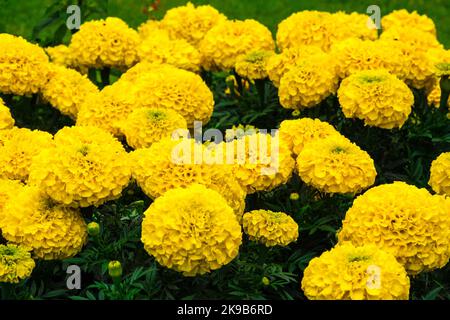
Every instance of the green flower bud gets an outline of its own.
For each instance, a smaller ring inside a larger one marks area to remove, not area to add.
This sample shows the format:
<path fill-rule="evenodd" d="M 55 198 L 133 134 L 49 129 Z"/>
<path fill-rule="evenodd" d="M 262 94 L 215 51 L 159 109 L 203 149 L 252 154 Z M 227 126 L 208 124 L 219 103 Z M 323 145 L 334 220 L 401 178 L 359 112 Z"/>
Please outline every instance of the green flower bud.
<path fill-rule="evenodd" d="M 110 261 L 108 265 L 108 271 L 109 275 L 113 278 L 117 278 L 121 277 L 122 273 L 122 266 L 120 262 L 118 261 Z"/>
<path fill-rule="evenodd" d="M 93 237 L 98 236 L 100 232 L 100 225 L 96 222 L 90 222 L 87 226 L 87 230 L 89 235 Z"/>
<path fill-rule="evenodd" d="M 291 193 L 290 195 L 290 199 L 294 201 L 297 201 L 299 198 L 299 194 L 294 192 L 295 193 Z"/>
<path fill-rule="evenodd" d="M 262 280 L 263 285 L 267 286 L 270 285 L 270 281 L 267 277 L 263 277 Z"/>

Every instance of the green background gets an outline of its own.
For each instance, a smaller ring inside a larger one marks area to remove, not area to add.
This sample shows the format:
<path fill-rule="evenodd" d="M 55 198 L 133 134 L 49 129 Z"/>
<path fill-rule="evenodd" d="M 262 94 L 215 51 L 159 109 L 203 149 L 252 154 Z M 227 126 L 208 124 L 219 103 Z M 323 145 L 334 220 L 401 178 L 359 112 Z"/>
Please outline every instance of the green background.
<path fill-rule="evenodd" d="M 368 6 L 374 4 L 380 6 L 382 16 L 396 9 L 405 8 L 409 10 L 416 10 L 422 14 L 426 14 L 434 20 L 437 26 L 439 40 L 448 48 L 450 44 L 450 27 L 449 18 L 450 8 L 448 0 L 367 0 L 363 1 L 347 0 L 317 0 L 313 1 L 291 0 L 213 0 L 209 1 L 203 0 L 192 0 L 193 4 L 210 4 L 231 18 L 241 19 L 248 18 L 253 18 L 258 20 L 269 27 L 272 31 L 276 31 L 277 24 L 292 13 L 300 10 L 311 9 L 334 12 L 339 10 L 354 11 L 365 13 Z M 5 32 L 23 36 L 32 40 L 32 28 L 44 19 L 45 11 L 56 0 L 0 0 L 0 32 Z M 149 5 L 152 1 L 146 0 L 105 0 L 107 4 L 107 15 L 121 17 L 133 27 L 137 27 L 141 23 L 148 17 L 143 13 L 143 8 Z M 154 14 L 158 18 L 162 17 L 167 10 L 173 7 L 185 4 L 187 0 L 161 0 L 159 10 Z"/>

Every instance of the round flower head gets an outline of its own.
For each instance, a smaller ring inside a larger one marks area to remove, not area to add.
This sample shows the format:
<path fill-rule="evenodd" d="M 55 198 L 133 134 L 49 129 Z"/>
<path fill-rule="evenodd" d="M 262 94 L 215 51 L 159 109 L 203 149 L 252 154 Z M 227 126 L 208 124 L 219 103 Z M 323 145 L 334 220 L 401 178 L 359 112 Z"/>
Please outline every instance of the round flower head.
<path fill-rule="evenodd" d="M 2 219 L 3 211 L 3 209 L 7 202 L 9 201 L 10 197 L 17 193 L 21 191 L 23 187 L 23 185 L 20 181 L 14 180 L 4 179 L 0 179 L 0 220 Z"/>
<path fill-rule="evenodd" d="M 85 98 L 78 112 L 76 124 L 80 126 L 94 126 L 104 130 L 116 136 L 120 137 L 122 134 L 120 129 L 122 124 L 133 110 L 143 105 L 135 98 L 134 89 L 130 83 L 122 81 L 118 81 L 112 85 L 104 87 L 102 91 L 95 94 L 91 94 Z"/>
<path fill-rule="evenodd" d="M 410 281 L 402 265 L 397 262 L 394 256 L 377 248 L 374 244 L 355 247 L 349 243 L 345 243 L 325 252 L 319 257 L 312 259 L 304 272 L 301 286 L 306 297 L 311 300 L 408 300 L 409 296 Z"/>
<path fill-rule="evenodd" d="M 367 14 L 362 14 L 355 12 L 348 14 L 342 11 L 340 11 L 335 13 L 331 14 L 331 23 L 333 24 L 333 28 L 331 34 L 331 44 L 341 41 L 348 38 L 357 38 L 367 40 L 376 40 L 378 37 L 378 33 L 376 25 L 369 18 Z"/>
<path fill-rule="evenodd" d="M 271 51 L 253 51 L 248 54 L 238 59 L 236 63 L 235 68 L 236 72 L 242 77 L 253 80 L 260 79 L 265 79 L 268 75 L 266 71 L 266 65 L 269 58 L 275 54 Z"/>
<path fill-rule="evenodd" d="M 42 151 L 34 159 L 30 171 L 30 183 L 40 186 L 43 191 L 56 202 L 75 207 L 85 207 L 93 205 L 97 206 L 114 199 L 120 197 L 122 190 L 127 186 L 131 176 L 131 170 L 129 166 L 127 155 L 120 142 L 115 139 L 109 134 L 100 129 L 93 127 L 80 127 L 76 126 L 62 128 L 55 136 L 55 148 Z"/>
<path fill-rule="evenodd" d="M 263 25 L 256 21 L 251 19 L 240 21 L 241 20 L 225 21 L 212 28 L 206 35 L 199 45 L 199 49 L 204 58 L 204 68 L 208 70 L 229 70 L 234 68 L 237 61 L 243 56 L 253 51 L 265 50 L 274 51 L 275 47 L 271 32 Z"/>
<path fill-rule="evenodd" d="M 35 266 L 35 263 L 31 256 L 30 252 L 23 247 L 12 244 L 8 244 L 6 245 L 0 245 L 0 283 L 4 282 L 9 283 L 19 283 L 20 280 L 27 278 L 30 276 Z"/>
<path fill-rule="evenodd" d="M 132 171 L 133 177 L 145 193 L 152 198 L 156 198 L 162 195 L 169 190 L 175 188 L 185 188 L 193 184 L 201 184 L 220 193 L 228 202 L 229 206 L 233 208 L 239 221 L 244 211 L 246 194 L 235 179 L 232 171 L 230 167 L 222 164 L 209 162 L 205 159 L 199 163 L 205 153 L 204 147 L 190 139 L 188 140 L 179 141 L 168 139 L 164 139 L 159 142 L 154 143 L 149 149 L 139 149 L 131 154 Z"/>
<path fill-rule="evenodd" d="M 150 254 L 162 265 L 182 273 L 186 276 L 194 276 L 204 274 L 217 269 L 229 263 L 237 256 L 242 239 L 241 228 L 231 208 L 220 194 L 201 185 L 193 185 L 185 189 L 181 188 L 168 191 L 162 196 L 155 200 L 146 212 L 142 224 L 142 240 L 145 250 Z"/>
<path fill-rule="evenodd" d="M 347 118 L 357 118 L 363 120 L 366 125 L 389 129 L 401 127 L 405 122 L 411 112 L 411 108 L 414 102 L 414 98 L 413 94 L 406 84 L 395 76 L 384 70 L 370 70 L 356 73 L 343 80 L 338 91 L 338 96 L 341 107 L 344 114 Z"/>
<path fill-rule="evenodd" d="M 10 129 L 14 126 L 15 122 L 16 121 L 12 118 L 11 113 L 9 109 L 4 103 L 4 102 L 0 97 L 0 130 L 6 129 Z"/>
<path fill-rule="evenodd" d="M 175 111 L 168 109 L 147 108 L 140 108 L 135 110 L 131 113 L 123 124 L 121 130 L 125 136 L 128 144 L 135 149 L 149 147 L 154 143 L 159 141 L 163 138 L 170 137 L 175 130 L 180 129 L 187 129 L 187 124 L 185 119 Z"/>
<path fill-rule="evenodd" d="M 4 213 L 3 217 L 0 221 L 0 228 L 2 231 L 2 236 L 8 241 L 15 244 L 21 245 L 32 250 L 33 257 L 45 260 L 64 259 L 71 257 L 79 253 L 86 242 L 87 238 L 87 231 L 86 224 L 79 211 L 66 207 L 57 204 L 47 197 L 39 188 L 27 186 L 20 192 L 11 198 L 4 208 Z"/>
<path fill-rule="evenodd" d="M 82 75 L 76 71 L 62 66 L 53 65 L 51 69 L 49 81 L 42 88 L 41 93 L 44 99 L 48 101 L 51 105 L 59 110 L 64 114 L 69 116 L 73 119 L 76 119 L 79 109 L 86 99 L 92 94 L 98 93 L 98 89 L 87 77 Z"/>
<path fill-rule="evenodd" d="M 279 89 L 279 97 L 281 105 L 285 108 L 290 109 L 302 109 L 315 106 L 330 95 L 335 93 L 337 88 L 338 82 L 334 64 L 329 55 L 325 54 L 317 54 L 297 62 L 297 65 L 291 68 L 281 79 Z"/>
<path fill-rule="evenodd" d="M 320 139 L 306 145 L 297 157 L 297 170 L 300 177 L 305 183 L 312 186 L 321 191 L 328 193 L 357 193 L 371 186 L 375 182 L 376 172 L 374 163 L 370 156 L 356 145 L 344 137 L 339 135 L 332 135 L 327 138 Z"/>
<path fill-rule="evenodd" d="M 264 210 L 254 210 L 244 214 L 243 219 L 243 224 L 244 232 L 248 235 L 250 240 L 259 242 L 268 247 L 277 246 L 286 246 L 298 239 L 298 225 L 290 216 L 282 212 L 275 212 Z"/>
<path fill-rule="evenodd" d="M 105 20 L 95 20 L 86 22 L 82 24 L 79 31 L 73 35 L 69 47 L 73 58 L 74 64 L 92 68 L 114 67 L 120 69 L 126 69 L 134 64 L 137 60 L 137 47 L 140 41 L 140 38 L 137 32 L 129 27 L 125 22 L 118 18 L 109 17 Z"/>
<path fill-rule="evenodd" d="M 415 29 L 412 30 L 409 26 L 401 27 L 391 28 L 383 32 L 380 36 L 380 40 L 393 40 L 398 41 L 414 46 L 416 50 L 422 51 L 426 51 L 433 48 L 438 49 L 443 48 L 443 45 L 439 43 L 435 35 L 431 34 L 427 32 Z"/>
<path fill-rule="evenodd" d="M 157 36 L 158 36 L 163 33 L 169 36 L 168 32 L 162 28 L 160 20 L 156 20 L 150 19 L 141 24 L 137 29 L 138 33 L 141 38 L 142 39 L 146 39 L 150 37 Z"/>
<path fill-rule="evenodd" d="M 181 6 L 168 10 L 160 23 L 162 28 L 168 31 L 172 38 L 183 39 L 195 46 L 203 39 L 209 30 L 218 24 L 226 21 L 226 17 L 210 5 L 204 5 L 195 7 L 192 3 L 188 2 L 185 6 Z"/>
<path fill-rule="evenodd" d="M 0 163 L 2 164 L 0 168 L 0 178 L 26 181 L 28 178 L 33 157 L 43 150 L 53 146 L 52 135 L 46 132 L 35 130 L 34 131 L 24 128 L 19 128 L 15 127 L 7 130 L 0 130 Z"/>
<path fill-rule="evenodd" d="M 73 61 L 71 55 L 69 47 L 65 45 L 57 45 L 57 46 L 45 48 L 45 51 L 49 57 L 51 62 L 56 65 L 68 67 L 72 65 Z"/>
<path fill-rule="evenodd" d="M 279 131 L 280 137 L 289 147 L 295 156 L 298 156 L 306 144 L 321 139 L 334 135 L 339 135 L 339 133 L 335 130 L 333 126 L 326 122 L 320 121 L 319 119 L 303 118 L 302 119 L 290 120 L 285 120 L 281 122 Z"/>
<path fill-rule="evenodd" d="M 137 49 L 139 58 L 142 61 L 147 61 L 155 63 L 166 63 L 180 68 L 194 72 L 199 72 L 201 61 L 201 56 L 196 48 L 183 39 L 170 39 L 168 34 L 163 32 L 161 33 L 156 33 L 152 36 L 144 39 Z"/>
<path fill-rule="evenodd" d="M 27 95 L 37 93 L 47 80 L 49 64 L 48 58 L 44 50 L 37 45 L 31 44 L 22 38 L 7 34 L 0 33 L 0 93 L 19 95 Z"/>
<path fill-rule="evenodd" d="M 270 79 L 276 87 L 279 87 L 281 78 L 292 68 L 296 66 L 297 64 L 301 64 L 303 60 L 308 60 L 311 56 L 324 53 L 320 48 L 315 46 L 300 45 L 295 47 L 285 49 L 282 53 L 273 55 L 268 58 L 266 65 L 266 71 Z"/>
<path fill-rule="evenodd" d="M 340 78 L 343 79 L 356 72 L 365 70 L 384 69 L 397 76 L 401 79 L 403 79 L 405 74 L 405 63 L 403 59 L 402 51 L 398 48 L 384 41 L 372 41 L 350 38 L 334 44 L 330 52 L 333 60 L 334 60 L 337 67 L 337 72 Z"/>
<path fill-rule="evenodd" d="M 431 35 L 436 36 L 436 30 L 435 25 L 432 19 L 425 15 L 419 15 L 416 11 L 410 12 L 404 9 L 399 10 L 395 10 L 388 14 L 383 16 L 381 20 L 381 24 L 384 31 L 394 28 L 402 28 L 406 27 L 409 29 L 411 28 L 420 30 L 424 32 L 430 33 Z M 416 32 L 415 31 L 410 32 Z"/>
<path fill-rule="evenodd" d="M 345 241 L 350 241 L 357 246 L 372 243 L 384 250 L 392 253 L 405 268 L 408 273 L 412 275 L 442 267 L 448 262 L 450 253 L 450 217 L 449 213 L 450 207 L 449 199 L 437 195 L 433 196 L 425 189 L 420 189 L 402 182 L 395 182 L 391 184 L 380 185 L 369 190 L 355 200 L 351 208 L 347 211 L 342 228 L 338 236 L 340 242 Z"/>
<path fill-rule="evenodd" d="M 187 123 L 190 128 L 194 126 L 194 121 L 202 121 L 203 125 L 208 122 L 212 114 L 214 106 L 213 94 L 200 76 L 195 73 L 169 66 L 166 66 L 155 69 L 155 72 L 141 73 L 137 76 L 128 76 L 127 74 L 117 82 L 129 89 L 124 90 L 130 100 L 135 100 L 134 107 L 140 106 L 145 107 L 168 109 L 174 110 L 184 117 Z M 135 80 L 129 80 L 130 78 Z"/>
<path fill-rule="evenodd" d="M 432 163 L 430 171 L 430 175 L 429 184 L 436 193 L 445 195 L 450 196 L 450 152 L 440 154 Z"/>
<path fill-rule="evenodd" d="M 248 194 L 254 193 L 258 191 L 268 191 L 278 186 L 287 182 L 291 177 L 296 161 L 292 158 L 290 149 L 284 142 L 280 140 L 278 134 L 274 136 L 266 133 L 250 133 L 236 139 L 224 142 L 213 146 L 211 152 L 216 159 L 221 159 L 222 163 L 230 165 L 233 169 L 233 175 Z M 236 137 L 236 131 L 233 136 Z"/>

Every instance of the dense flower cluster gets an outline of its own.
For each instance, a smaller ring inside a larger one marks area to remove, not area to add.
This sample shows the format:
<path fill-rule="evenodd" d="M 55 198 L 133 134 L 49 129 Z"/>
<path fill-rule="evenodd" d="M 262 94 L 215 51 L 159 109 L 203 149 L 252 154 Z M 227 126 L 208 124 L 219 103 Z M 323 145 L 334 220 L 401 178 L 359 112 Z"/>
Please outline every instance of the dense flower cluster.
<path fill-rule="evenodd" d="M 280 139 L 286 143 L 295 156 L 298 156 L 306 144 L 317 141 L 318 139 L 322 139 L 330 136 L 339 134 L 334 128 L 333 126 L 326 122 L 320 121 L 319 119 L 303 118 L 302 119 L 290 120 L 285 120 L 281 122 L 279 131 Z"/>
<path fill-rule="evenodd" d="M 30 182 L 39 186 L 50 198 L 59 203 L 76 207 L 86 207 L 92 205 L 97 206 L 120 196 L 123 188 L 127 186 L 131 175 L 131 170 L 129 166 L 127 155 L 120 142 L 107 133 L 94 127 L 76 127 L 64 127 L 55 136 L 55 147 L 41 152 L 34 158 L 30 171 Z"/>
<path fill-rule="evenodd" d="M 347 211 L 339 237 L 339 241 L 350 241 L 355 245 L 374 244 L 391 253 L 402 263 L 409 274 L 416 274 L 423 271 L 427 271 L 442 267 L 448 262 L 450 255 L 450 245 L 449 241 L 450 233 L 450 200 L 440 196 L 432 195 L 425 189 L 420 189 L 402 182 L 395 182 L 391 184 L 380 185 L 369 190 L 355 200 L 352 207 Z"/>
<path fill-rule="evenodd" d="M 7 130 L 0 130 L 0 163 L 2 164 L 0 168 L 0 177 L 9 179 L 26 181 L 28 178 L 33 157 L 43 150 L 53 147 L 52 135 L 46 132 L 35 130 L 34 131 L 24 128 L 19 128 L 15 127 Z"/>
<path fill-rule="evenodd" d="M 4 103 L 4 102 L 0 97 L 0 130 L 5 129 L 10 129 L 14 126 L 15 122 L 16 121 L 12 118 L 11 113 L 9 109 Z"/>
<path fill-rule="evenodd" d="M 245 232 L 249 237 L 250 240 L 257 241 L 269 247 L 276 246 L 285 246 L 297 240 L 298 236 L 298 225 L 290 216 L 282 212 L 274 212 L 266 210 L 254 210 L 244 214 L 243 219 L 243 227 Z"/>
<path fill-rule="evenodd" d="M 356 73 L 343 80 L 338 91 L 339 101 L 344 115 L 348 118 L 357 118 L 363 120 L 366 125 L 375 126 L 387 129 L 391 129 L 397 127 L 401 127 L 405 122 L 411 112 L 411 108 L 414 102 L 414 98 L 413 94 L 406 84 L 393 75 L 384 70 L 370 70 Z"/>
<path fill-rule="evenodd" d="M 252 51 L 259 50 L 264 50 L 273 51 L 275 47 L 271 32 L 263 25 L 256 21 L 251 19 L 241 21 L 237 20 L 228 20 L 218 24 L 210 30 L 207 33 L 199 45 L 200 52 L 204 57 L 204 68 L 210 70 L 229 70 L 234 68 L 238 59 Z"/>
<path fill-rule="evenodd" d="M 4 282 L 11 283 L 17 283 L 21 280 L 29 277 L 31 274 L 35 266 L 35 263 L 31 256 L 30 252 L 23 247 L 12 244 L 8 244 L 6 245 L 0 245 L 0 283 Z"/>
<path fill-rule="evenodd" d="M 422 31 L 427 32 L 435 36 L 436 34 L 436 29 L 433 20 L 426 16 L 418 14 L 416 11 L 410 12 L 404 9 L 399 10 L 395 10 L 388 14 L 383 16 L 381 22 L 383 30 L 388 30 L 394 28 L 409 28 L 418 29 Z"/>
<path fill-rule="evenodd" d="M 87 77 L 82 75 L 76 71 L 62 66 L 53 65 L 51 69 L 49 81 L 44 85 L 41 91 L 43 98 L 48 101 L 51 105 L 59 110 L 64 114 L 76 119 L 79 110 L 84 101 L 88 100 L 90 95 L 98 93 L 98 89 Z"/>
<path fill-rule="evenodd" d="M 31 187 L 24 187 L 21 192 L 11 197 L 5 206 L 3 216 L 0 222 L 0 228 L 5 239 L 12 243 L 21 245 L 32 250 L 33 256 L 40 259 L 48 260 L 69 258 L 80 252 L 87 239 L 87 235 L 86 224 L 79 211 L 56 204 L 45 195 L 39 188 L 33 186 Z"/>
<path fill-rule="evenodd" d="M 137 150 L 131 154 L 132 170 L 133 177 L 145 193 L 152 198 L 156 198 L 162 195 L 167 191 L 174 188 L 185 188 L 193 184 L 201 184 L 220 193 L 234 210 L 239 219 L 243 215 L 245 204 L 245 193 L 233 176 L 233 173 L 230 167 L 219 163 L 209 163 L 205 160 L 200 163 L 204 155 L 207 156 L 205 148 L 200 144 L 194 142 L 194 140 L 187 140 L 181 141 L 165 139 L 153 144 L 150 148 Z"/>
<path fill-rule="evenodd" d="M 37 45 L 29 43 L 23 38 L 7 34 L 0 34 L 0 93 L 20 95 L 25 95 L 37 93 L 47 80 L 48 76 L 49 63 L 48 58 L 44 50 Z"/>
<path fill-rule="evenodd" d="M 93 20 L 82 24 L 79 31 L 72 36 L 69 47 L 74 64 L 86 67 L 93 68 L 114 67 L 120 69 L 125 69 L 133 65 L 137 60 L 137 47 L 140 41 L 140 38 L 137 32 L 129 27 L 125 22 L 118 18 L 110 17 L 104 20 Z"/>
<path fill-rule="evenodd" d="M 188 2 L 185 6 L 176 7 L 167 11 L 164 17 L 161 21 L 161 26 L 163 29 L 168 31 L 172 38 L 183 39 L 195 46 L 197 46 L 211 28 L 223 22 L 227 19 L 224 15 L 219 12 L 214 8 L 208 5 L 203 5 L 195 7 L 192 3 Z"/>
<path fill-rule="evenodd" d="M 436 193 L 442 194 L 450 196 L 450 152 L 447 152 L 440 155 L 432 162 L 430 172 L 430 177 L 429 184 Z"/>
<path fill-rule="evenodd" d="M 23 186 L 23 185 L 19 180 L 0 179 L 0 218 L 1 220 L 2 216 L 3 209 L 7 202 L 9 201 L 10 197 L 16 194 L 22 190 Z"/>
<path fill-rule="evenodd" d="M 241 76 L 245 78 L 254 80 L 267 78 L 268 75 L 266 69 L 267 62 L 270 57 L 274 55 L 274 52 L 270 51 L 253 51 L 248 54 L 238 59 L 236 63 L 235 68 L 236 72 Z"/>
<path fill-rule="evenodd" d="M 187 129 L 187 124 L 184 118 L 175 111 L 169 109 L 147 108 L 136 108 L 128 117 L 121 127 L 121 130 L 126 138 L 128 145 L 136 149 L 150 147 L 153 143 L 157 142 L 163 138 L 171 137 L 172 133 L 179 129 Z"/>
<path fill-rule="evenodd" d="M 409 296 L 410 281 L 402 265 L 397 262 L 394 256 L 377 248 L 373 245 L 366 245 L 358 247 L 345 243 L 325 252 L 319 257 L 312 259 L 304 272 L 301 286 L 307 298 L 313 300 L 407 300 Z"/>
<path fill-rule="evenodd" d="M 242 239 L 241 228 L 231 208 L 220 194 L 201 185 L 193 185 L 189 187 L 170 190 L 156 200 L 144 214 L 142 226 L 142 241 L 146 250 L 162 265 L 180 272 L 187 276 L 201 275 L 217 269 L 227 264 L 237 256 Z"/>
<path fill-rule="evenodd" d="M 279 89 L 279 96 L 281 105 L 285 108 L 290 109 L 301 109 L 315 106 L 330 95 L 336 92 L 338 84 L 338 80 L 334 63 L 327 54 L 316 54 L 300 61 L 287 72 L 281 79 Z"/>
<path fill-rule="evenodd" d="M 300 177 L 305 183 L 311 185 L 321 191 L 329 193 L 357 193 L 371 186 L 375 182 L 376 172 L 374 163 L 370 156 L 356 145 L 344 137 L 339 135 L 332 135 L 326 138 L 317 140 L 313 143 L 307 144 L 300 153 L 297 158 L 297 170 Z"/>

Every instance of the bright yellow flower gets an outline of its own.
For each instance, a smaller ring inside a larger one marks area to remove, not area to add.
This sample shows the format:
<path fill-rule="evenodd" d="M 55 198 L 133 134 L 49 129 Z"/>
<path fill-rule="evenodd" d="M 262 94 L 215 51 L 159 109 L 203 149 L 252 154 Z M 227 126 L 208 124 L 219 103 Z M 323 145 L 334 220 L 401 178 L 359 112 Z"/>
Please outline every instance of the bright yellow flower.
<path fill-rule="evenodd" d="M 12 118 L 10 110 L 4 103 L 4 102 L 0 97 L 0 130 L 5 129 L 10 129 L 14 126 L 15 122 L 16 121 Z"/>
<path fill-rule="evenodd" d="M 21 246 L 17 246 L 13 244 L 9 244 L 5 245 L 0 245 L 0 283 L 4 282 L 11 283 L 17 283 L 21 280 L 29 277 L 31 274 L 35 266 L 35 263 L 31 256 L 30 252 Z"/>
<path fill-rule="evenodd" d="M 236 72 L 242 77 L 253 80 L 260 79 L 265 79 L 268 75 L 266 69 L 266 65 L 269 58 L 274 55 L 274 51 L 253 51 L 248 54 L 238 59 L 236 63 L 235 68 Z"/>
<path fill-rule="evenodd" d="M 436 30 L 435 25 L 432 19 L 425 15 L 418 15 L 417 11 L 409 12 L 404 9 L 399 10 L 395 10 L 388 14 L 383 16 L 381 21 L 382 27 L 384 31 L 394 28 L 406 28 L 411 29 L 411 28 L 420 30 L 424 32 L 427 32 L 436 37 Z M 415 31 L 410 32 L 416 32 Z"/>
<path fill-rule="evenodd" d="M 440 155 L 432 162 L 430 171 L 430 175 L 429 184 L 436 193 L 445 195 L 450 196 L 450 152 L 447 152 Z"/>

